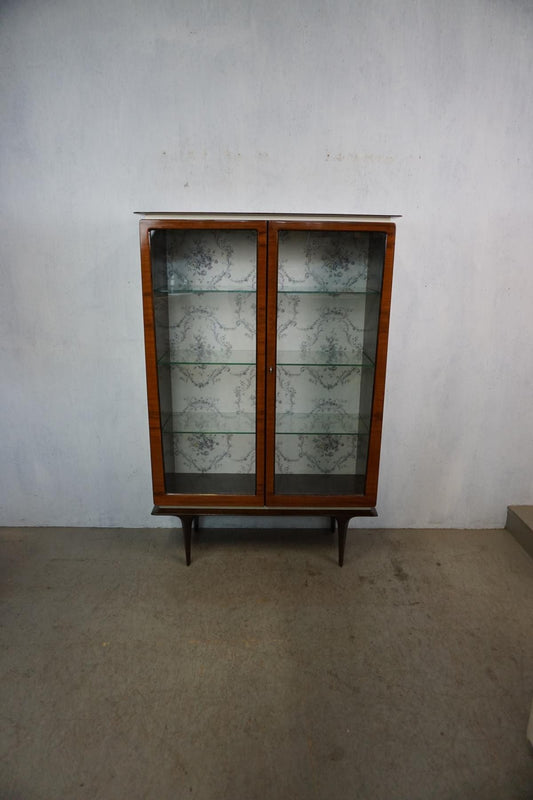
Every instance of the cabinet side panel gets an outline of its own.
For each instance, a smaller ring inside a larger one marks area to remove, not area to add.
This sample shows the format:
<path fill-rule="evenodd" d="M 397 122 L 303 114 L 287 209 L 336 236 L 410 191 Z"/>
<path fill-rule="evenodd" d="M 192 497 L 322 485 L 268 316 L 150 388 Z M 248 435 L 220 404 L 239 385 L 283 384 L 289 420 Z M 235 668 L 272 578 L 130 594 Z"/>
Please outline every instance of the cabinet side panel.
<path fill-rule="evenodd" d="M 256 493 L 260 502 L 264 502 L 265 488 L 265 416 L 266 388 L 265 384 L 266 376 L 266 332 L 267 280 L 267 228 L 265 222 L 257 229 L 257 290 L 256 343 L 257 348 L 256 365 L 257 369 L 256 384 Z"/>
<path fill-rule="evenodd" d="M 167 231 L 154 231 L 150 237 L 152 284 L 155 291 L 153 295 L 154 321 L 156 340 L 156 350 L 158 369 L 158 383 L 161 420 L 165 420 L 172 411 L 172 385 L 170 368 L 161 364 L 161 360 L 169 348 L 169 312 L 167 299 L 164 295 L 158 294 L 157 290 L 165 290 L 168 283 L 168 240 Z M 175 460 L 171 436 L 162 428 L 162 443 L 165 475 L 175 470 Z"/>
<path fill-rule="evenodd" d="M 140 226 L 141 260 L 145 345 L 146 371 L 151 455 L 152 477 L 154 497 L 165 492 L 162 439 L 161 435 L 159 389 L 158 384 L 157 359 L 151 259 L 150 246 L 150 227 L 148 221 L 141 221 Z"/>
<path fill-rule="evenodd" d="M 386 247 L 386 233 L 370 233 L 369 240 L 367 278 L 367 290 L 376 294 L 367 294 L 365 298 L 364 324 L 364 351 L 372 362 L 376 365 L 380 307 L 381 309 L 381 295 Z M 370 425 L 372 414 L 376 373 L 375 369 L 364 372 L 360 386 L 359 408 L 361 417 Z M 368 449 L 359 451 L 358 456 L 357 473 L 366 477 L 368 465 Z"/>
<path fill-rule="evenodd" d="M 375 376 L 372 401 L 371 428 L 367 469 L 366 492 L 367 496 L 374 498 L 373 503 L 377 500 L 378 479 L 385 387 L 388 338 L 392 285 L 395 238 L 395 224 L 386 225 L 387 236 L 383 264 L 381 287 L 381 298 L 377 334 L 375 364 Z M 378 244 L 371 256 L 371 266 L 372 280 L 379 281 L 379 265 L 380 257 Z"/>
<path fill-rule="evenodd" d="M 268 238 L 267 261 L 268 265 L 267 278 L 267 309 L 266 332 L 266 350 L 267 354 L 266 365 L 266 413 L 265 436 L 266 449 L 265 466 L 266 488 L 266 503 L 271 502 L 274 495 L 275 467 L 275 434 L 276 382 L 277 340 L 277 295 L 278 273 L 278 227 L 274 224 L 270 223 L 268 227 Z"/>

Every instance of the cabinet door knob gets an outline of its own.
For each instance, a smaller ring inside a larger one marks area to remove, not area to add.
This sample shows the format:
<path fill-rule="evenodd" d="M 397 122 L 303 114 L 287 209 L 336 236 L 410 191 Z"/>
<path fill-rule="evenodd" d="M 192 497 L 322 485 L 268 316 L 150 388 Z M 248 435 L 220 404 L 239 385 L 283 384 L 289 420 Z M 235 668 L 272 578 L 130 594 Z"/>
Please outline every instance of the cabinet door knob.
<path fill-rule="evenodd" d="M 269 373 L 272 374 L 273 372 L 273 366 L 270 366 L 269 369 Z"/>

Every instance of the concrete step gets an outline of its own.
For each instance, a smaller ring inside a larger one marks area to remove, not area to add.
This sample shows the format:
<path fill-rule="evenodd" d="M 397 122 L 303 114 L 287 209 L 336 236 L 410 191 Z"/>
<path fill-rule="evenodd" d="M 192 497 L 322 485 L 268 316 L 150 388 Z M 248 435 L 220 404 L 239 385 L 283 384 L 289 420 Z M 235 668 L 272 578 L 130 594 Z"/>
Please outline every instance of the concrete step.
<path fill-rule="evenodd" d="M 522 546 L 528 553 L 533 558 L 533 506 L 529 505 L 514 505 L 508 507 L 506 524 L 506 528 Z"/>

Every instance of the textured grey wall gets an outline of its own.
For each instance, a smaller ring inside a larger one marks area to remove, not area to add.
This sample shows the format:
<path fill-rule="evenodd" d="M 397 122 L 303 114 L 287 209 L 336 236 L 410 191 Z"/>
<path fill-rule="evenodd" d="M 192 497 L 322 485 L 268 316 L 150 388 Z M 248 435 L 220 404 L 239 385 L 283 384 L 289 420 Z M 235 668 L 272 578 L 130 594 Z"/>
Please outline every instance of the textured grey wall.
<path fill-rule="evenodd" d="M 379 526 L 500 526 L 508 503 L 533 503 L 533 371 L 532 166 L 533 4 L 506 0 L 364 1 L 151 0 L 15 0 L 2 4 L 3 164 L 0 320 L 0 524 L 150 525 L 151 494 L 145 392 L 136 210 L 198 210 L 402 213 L 398 236 L 378 518 Z"/>

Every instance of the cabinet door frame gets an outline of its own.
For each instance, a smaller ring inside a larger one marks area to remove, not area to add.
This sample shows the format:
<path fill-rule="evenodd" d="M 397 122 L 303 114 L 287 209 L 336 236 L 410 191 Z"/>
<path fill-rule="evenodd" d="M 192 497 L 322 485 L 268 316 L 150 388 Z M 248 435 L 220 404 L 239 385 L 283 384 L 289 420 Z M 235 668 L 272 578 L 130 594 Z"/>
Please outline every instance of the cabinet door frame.
<path fill-rule="evenodd" d="M 386 222 L 342 222 L 320 221 L 313 222 L 301 221 L 269 221 L 268 233 L 267 346 L 266 406 L 269 410 L 266 423 L 266 505 L 270 507 L 333 508 L 375 507 L 377 500 L 379 466 L 385 386 L 385 381 L 395 236 L 395 224 Z M 381 232 L 387 235 L 383 272 L 379 314 L 377 344 L 365 487 L 363 494 L 343 495 L 276 494 L 275 485 L 276 407 L 278 267 L 278 238 L 280 231 L 312 231 Z"/>
<path fill-rule="evenodd" d="M 240 220 L 150 219 L 140 220 L 141 265 L 145 340 L 145 351 L 151 460 L 154 500 L 157 506 L 179 508 L 188 506 L 212 508 L 217 507 L 250 507 L 263 506 L 265 501 L 265 376 L 266 286 L 267 222 L 258 220 Z M 171 493 L 166 490 L 164 466 L 155 328 L 155 321 L 150 244 L 151 230 L 251 230 L 257 232 L 256 326 L 256 479 L 255 494 L 244 495 Z"/>

